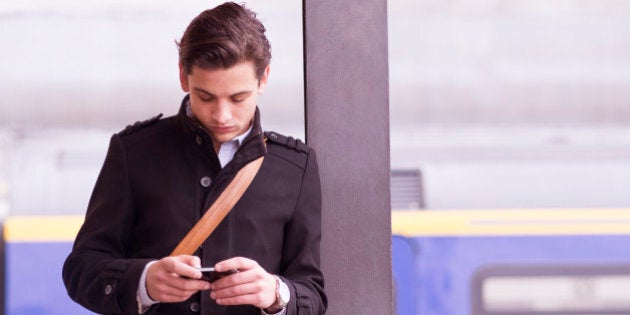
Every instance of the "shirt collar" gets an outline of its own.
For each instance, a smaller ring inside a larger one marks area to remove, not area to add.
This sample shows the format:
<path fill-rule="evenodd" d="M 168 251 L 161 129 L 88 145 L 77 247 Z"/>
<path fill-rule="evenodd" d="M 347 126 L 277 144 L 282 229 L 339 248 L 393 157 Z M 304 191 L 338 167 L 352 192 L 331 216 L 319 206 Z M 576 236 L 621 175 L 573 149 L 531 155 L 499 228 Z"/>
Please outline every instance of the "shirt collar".
<path fill-rule="evenodd" d="M 253 124 L 250 124 L 250 126 L 248 130 L 244 133 L 234 138 L 232 141 L 237 141 L 237 144 L 240 148 L 240 146 L 247 137 L 251 132 L 253 127 Z"/>

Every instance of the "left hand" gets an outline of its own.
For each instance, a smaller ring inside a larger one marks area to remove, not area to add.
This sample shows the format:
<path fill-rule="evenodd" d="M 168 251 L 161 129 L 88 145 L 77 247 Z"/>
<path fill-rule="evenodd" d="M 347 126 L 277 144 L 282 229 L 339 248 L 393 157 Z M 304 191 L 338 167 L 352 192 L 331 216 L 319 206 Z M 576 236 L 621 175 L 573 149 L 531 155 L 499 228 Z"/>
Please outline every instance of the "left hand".
<path fill-rule="evenodd" d="M 219 272 L 234 270 L 238 270 L 239 272 L 222 278 L 211 283 L 211 298 L 215 300 L 218 305 L 237 305 L 248 304 L 263 309 L 270 308 L 276 301 L 276 281 L 275 277 L 264 270 L 256 261 L 241 257 L 236 257 L 217 263 L 214 267 Z"/>

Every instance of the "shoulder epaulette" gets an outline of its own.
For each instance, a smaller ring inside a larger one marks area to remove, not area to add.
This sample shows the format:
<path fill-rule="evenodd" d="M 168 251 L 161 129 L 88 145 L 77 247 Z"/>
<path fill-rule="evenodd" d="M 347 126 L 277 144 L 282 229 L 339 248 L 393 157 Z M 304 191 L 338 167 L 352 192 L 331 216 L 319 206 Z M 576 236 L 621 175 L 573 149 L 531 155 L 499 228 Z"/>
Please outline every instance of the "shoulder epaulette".
<path fill-rule="evenodd" d="M 294 138 L 289 136 L 285 136 L 276 132 L 270 131 L 266 131 L 264 134 L 268 141 L 284 146 L 288 148 L 299 152 L 308 153 L 309 151 L 309 147 L 299 139 Z"/>
<path fill-rule="evenodd" d="M 152 125 L 158 121 L 160 120 L 160 118 L 164 115 L 161 113 L 153 117 L 143 121 L 138 121 L 128 126 L 120 132 L 117 134 L 121 135 L 125 135 L 130 134 L 145 127 Z"/>

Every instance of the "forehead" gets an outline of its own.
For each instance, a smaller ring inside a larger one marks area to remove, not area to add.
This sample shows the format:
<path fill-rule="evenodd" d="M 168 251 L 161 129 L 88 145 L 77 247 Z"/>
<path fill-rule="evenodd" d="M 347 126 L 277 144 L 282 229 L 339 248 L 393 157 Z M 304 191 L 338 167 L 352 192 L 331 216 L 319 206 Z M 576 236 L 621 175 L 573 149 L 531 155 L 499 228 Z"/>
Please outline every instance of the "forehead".
<path fill-rule="evenodd" d="M 212 93 L 236 93 L 255 88 L 258 84 L 258 80 L 255 74 L 255 69 L 253 63 L 249 62 L 242 62 L 228 68 L 205 69 L 194 65 L 188 76 L 188 81 L 192 88 L 199 88 Z"/>
<path fill-rule="evenodd" d="M 256 71 L 254 63 L 249 61 L 244 61 L 236 64 L 230 67 L 224 68 L 225 67 L 205 68 L 207 67 L 194 66 L 190 69 L 189 76 L 193 76 L 198 78 L 215 79 L 224 78 L 239 77 L 245 79 L 256 79 Z"/>

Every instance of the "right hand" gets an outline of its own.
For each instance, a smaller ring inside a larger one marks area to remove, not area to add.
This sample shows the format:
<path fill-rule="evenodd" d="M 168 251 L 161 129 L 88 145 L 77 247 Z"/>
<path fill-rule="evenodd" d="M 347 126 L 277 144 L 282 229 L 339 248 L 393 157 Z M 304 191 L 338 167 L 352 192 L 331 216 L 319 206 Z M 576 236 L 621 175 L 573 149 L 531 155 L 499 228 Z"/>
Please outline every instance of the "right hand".
<path fill-rule="evenodd" d="M 200 290 L 208 290 L 210 287 L 210 283 L 206 281 L 200 280 L 202 276 L 201 272 L 194 268 L 200 267 L 200 261 L 199 257 L 187 255 L 179 255 L 181 256 L 166 257 L 154 263 L 148 268 L 146 276 L 146 288 L 150 298 L 156 301 L 169 303 L 174 302 L 183 302 Z"/>

